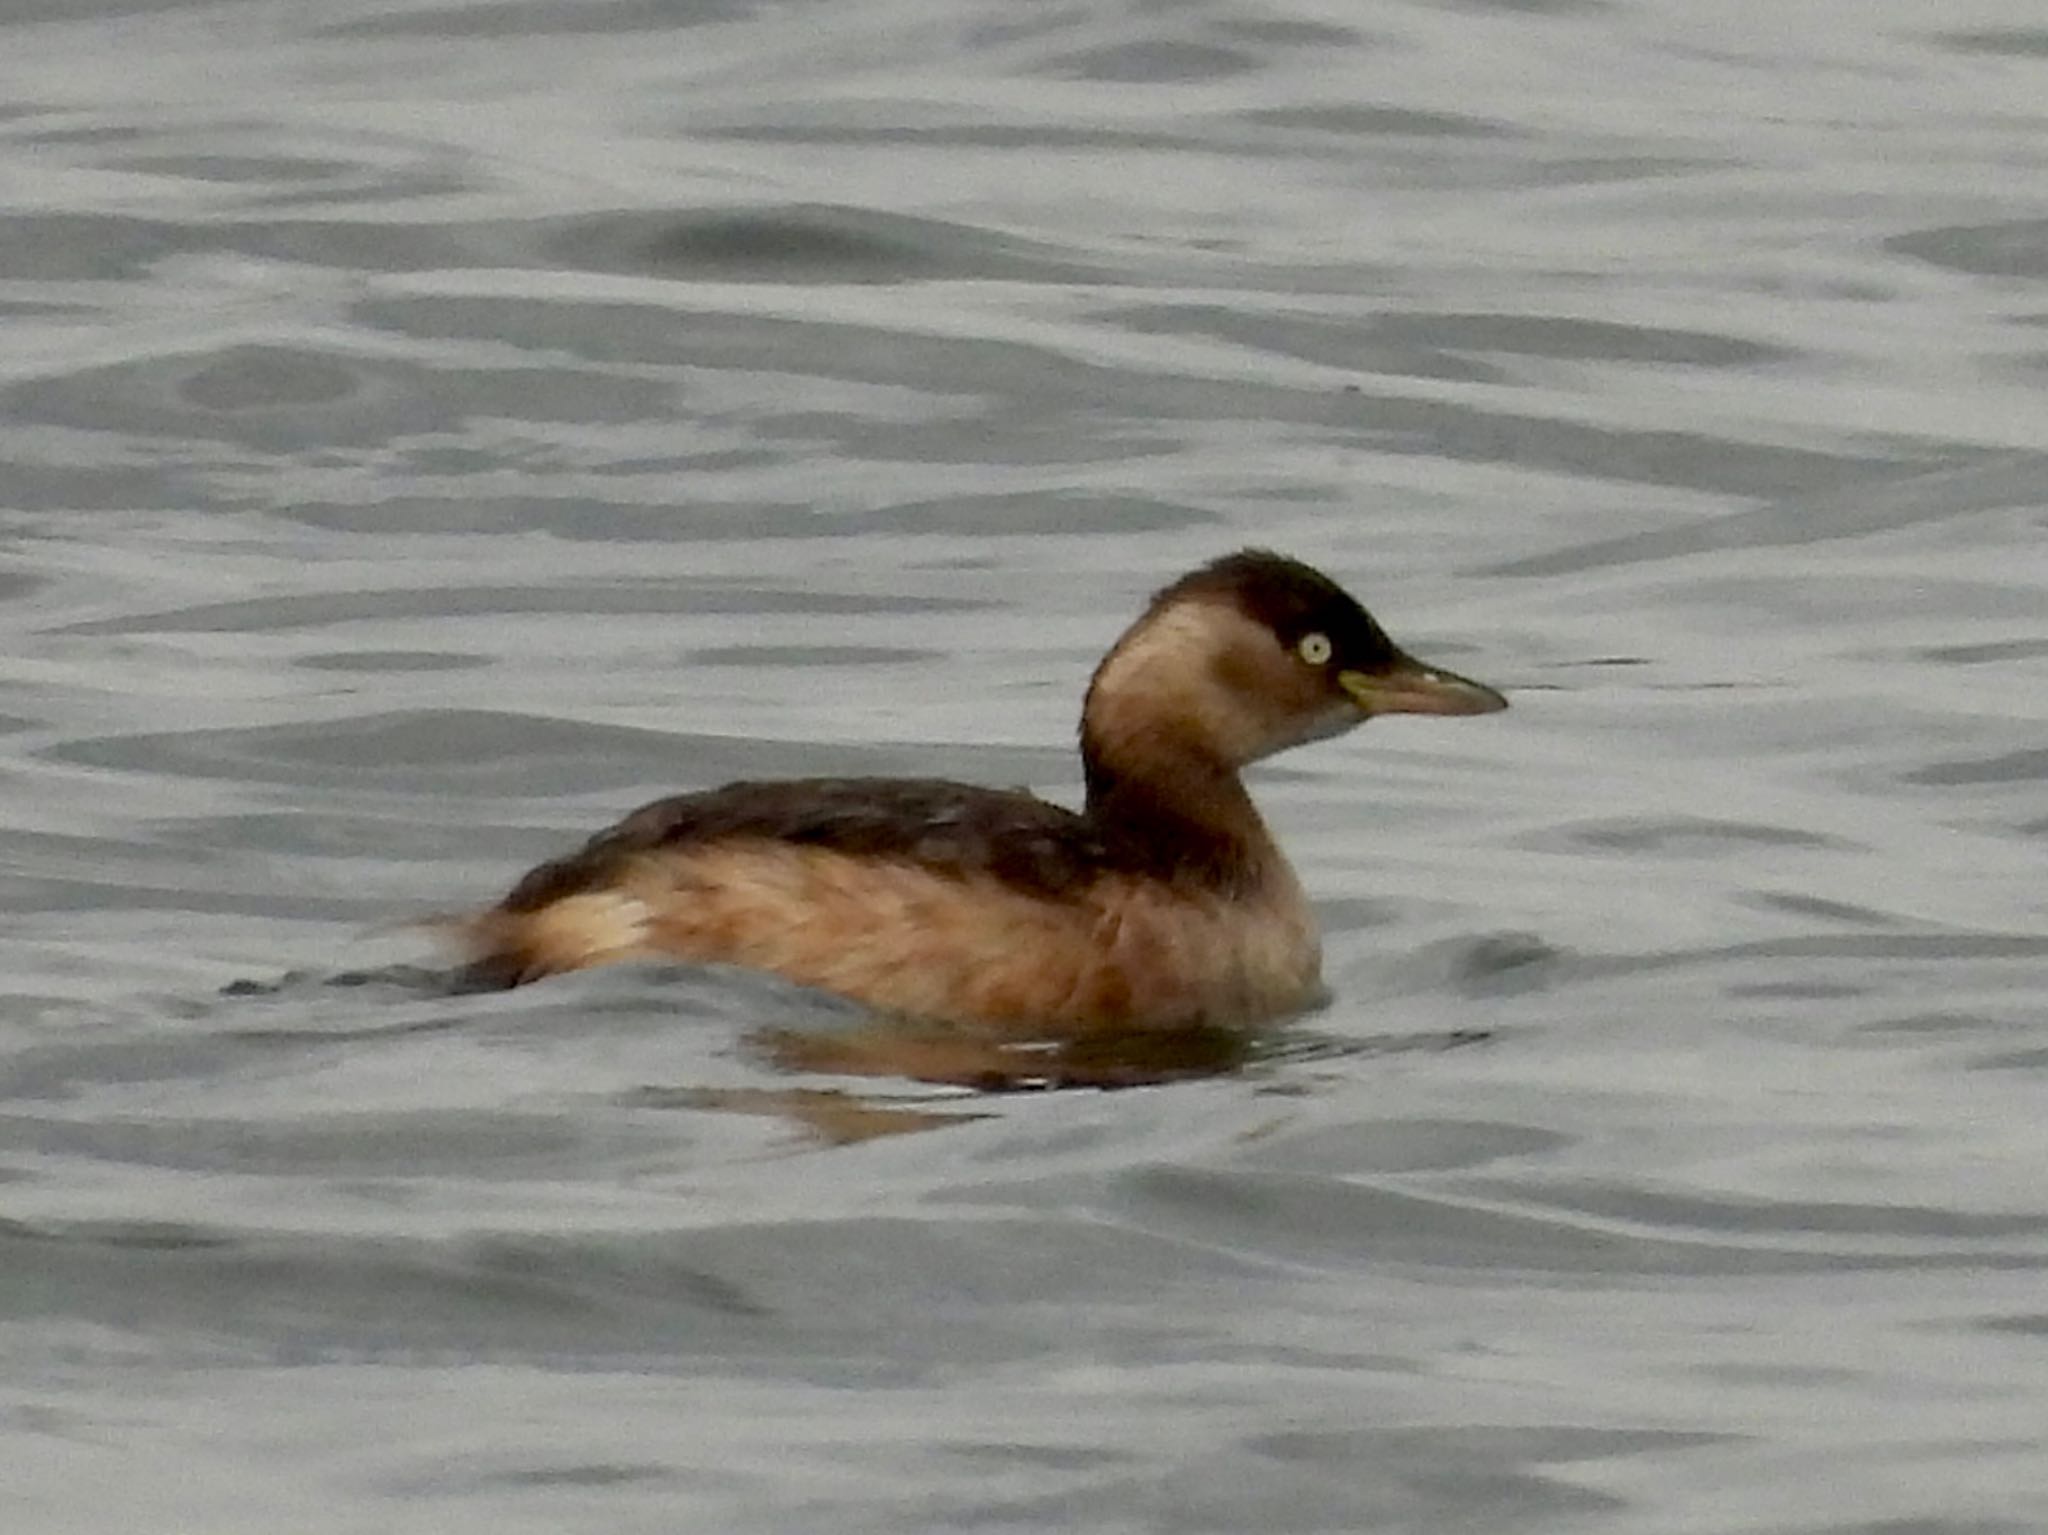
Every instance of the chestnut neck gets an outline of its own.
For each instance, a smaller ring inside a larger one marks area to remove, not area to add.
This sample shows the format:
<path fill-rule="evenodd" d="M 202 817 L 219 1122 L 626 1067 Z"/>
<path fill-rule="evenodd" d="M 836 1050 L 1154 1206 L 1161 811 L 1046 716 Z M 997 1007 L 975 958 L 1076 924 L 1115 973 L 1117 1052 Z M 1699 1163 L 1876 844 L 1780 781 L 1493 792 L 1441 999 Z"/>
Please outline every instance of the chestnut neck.
<path fill-rule="evenodd" d="M 1085 815 L 1123 861 L 1151 877 L 1186 883 L 1233 896 L 1247 895 L 1267 880 L 1282 859 L 1235 766 L 1206 755 L 1186 742 L 1157 737 L 1142 743 L 1105 741 L 1084 722 L 1081 748 L 1086 786 Z"/>

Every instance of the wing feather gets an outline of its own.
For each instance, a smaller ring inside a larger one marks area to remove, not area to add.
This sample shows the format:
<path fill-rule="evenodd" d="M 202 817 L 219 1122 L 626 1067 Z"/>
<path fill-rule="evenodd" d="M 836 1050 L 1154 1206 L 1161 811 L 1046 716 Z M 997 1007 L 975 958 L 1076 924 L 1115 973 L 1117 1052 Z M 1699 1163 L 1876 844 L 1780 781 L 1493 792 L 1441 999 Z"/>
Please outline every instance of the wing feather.
<path fill-rule="evenodd" d="M 536 867 L 518 883 L 500 906 L 506 912 L 526 912 L 607 883 L 623 864 L 646 854 L 722 841 L 758 840 L 824 848 L 851 856 L 902 861 L 956 876 L 986 875 L 1034 894 L 1058 895 L 1096 877 L 1110 861 L 1110 848 L 1080 815 L 1027 794 L 934 780 L 813 779 L 729 784 L 717 789 L 658 800 L 635 811 L 572 854 Z"/>

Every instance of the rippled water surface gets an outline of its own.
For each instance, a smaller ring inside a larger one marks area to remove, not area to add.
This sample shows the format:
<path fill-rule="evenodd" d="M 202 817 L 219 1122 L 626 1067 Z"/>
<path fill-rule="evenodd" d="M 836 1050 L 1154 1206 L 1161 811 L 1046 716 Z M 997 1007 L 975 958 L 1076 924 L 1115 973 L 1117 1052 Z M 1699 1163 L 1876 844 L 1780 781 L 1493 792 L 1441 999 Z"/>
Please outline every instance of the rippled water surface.
<path fill-rule="evenodd" d="M 2048 1507 L 2048 923 L 2048 18 L 2027 0 L 996 5 L 609 0 L 25 0 L 0 18 L 0 785 L 0 1472 L 8 1531 L 1741 1531 L 1975 1535 L 2043 1529 Z M 1256 786 L 1324 916 L 1333 1002 L 1248 1073 L 1136 1091 L 977 1095 L 779 1073 L 745 1043 L 759 1027 L 834 1024 L 841 1010 L 769 982 L 671 969 L 594 973 L 504 995 L 450 996 L 393 965 L 425 957 L 396 923 L 491 898 L 522 868 L 653 795 L 746 775 L 918 771 L 1072 797 L 1071 720 L 1088 667 L 1152 586 L 1248 541 L 1283 547 L 1338 573 L 1420 652 L 1509 689 L 1515 710 L 1486 722 L 1397 721 L 1287 757 Z"/>

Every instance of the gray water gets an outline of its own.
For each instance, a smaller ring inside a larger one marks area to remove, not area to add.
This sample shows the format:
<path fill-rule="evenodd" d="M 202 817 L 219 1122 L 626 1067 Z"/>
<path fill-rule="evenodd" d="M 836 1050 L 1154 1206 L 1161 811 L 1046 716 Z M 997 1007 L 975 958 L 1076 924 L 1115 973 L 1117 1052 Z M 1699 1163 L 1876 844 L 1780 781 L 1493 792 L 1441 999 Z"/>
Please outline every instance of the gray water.
<path fill-rule="evenodd" d="M 1969 1535 L 2048 1528 L 2048 1036 L 2043 1027 L 2048 792 L 2048 15 L 2029 0 L 1482 0 L 1068 5 L 600 0 L 15 0 L 0 22 L 0 717 L 0 1523 L 24 1532 L 1741 1531 Z M 779 1074 L 745 1043 L 762 1024 L 831 1023 L 833 1006 L 763 981 L 669 969 L 593 973 L 506 995 L 453 997 L 387 966 L 428 958 L 398 922 L 491 899 L 524 867 L 653 795 L 748 775 L 910 771 L 1074 795 L 1071 720 L 1087 668 L 1154 585 L 1247 541 L 1282 547 L 1339 574 L 1417 651 L 1510 690 L 1515 710 L 1487 721 L 1395 721 L 1285 758 L 1255 787 L 1324 915 L 1333 1003 L 1248 1073 L 1152 1089 L 987 1096 Z"/>

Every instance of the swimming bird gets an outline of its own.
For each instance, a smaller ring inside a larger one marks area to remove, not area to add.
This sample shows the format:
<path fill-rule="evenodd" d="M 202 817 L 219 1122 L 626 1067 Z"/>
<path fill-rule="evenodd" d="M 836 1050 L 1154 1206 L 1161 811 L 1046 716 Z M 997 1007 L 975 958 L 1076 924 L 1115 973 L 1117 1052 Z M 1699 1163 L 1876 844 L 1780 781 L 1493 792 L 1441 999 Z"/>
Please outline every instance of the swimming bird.
<path fill-rule="evenodd" d="M 534 868 L 493 908 L 459 922 L 473 986 L 508 986 L 614 961 L 657 958 L 748 967 L 851 999 L 883 1015 L 986 1042 L 1095 1039 L 1152 1031 L 1241 1030 L 1300 1011 L 1321 996 L 1319 932 L 1304 892 L 1241 780 L 1246 765 L 1388 714 L 1478 715 L 1507 707 L 1500 692 L 1409 656 L 1338 583 L 1295 558 L 1246 549 L 1197 568 L 1160 590 L 1093 671 L 1080 718 L 1084 805 L 1074 812 L 1029 794 L 934 780 L 833 778 L 738 783 L 649 803 L 567 855 Z"/>

